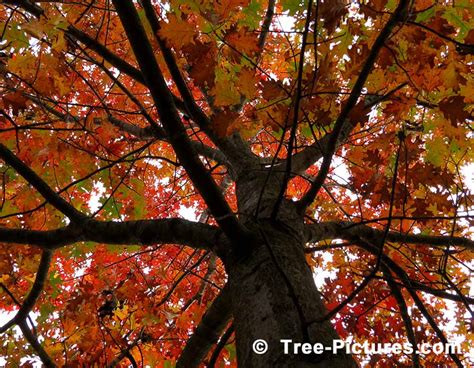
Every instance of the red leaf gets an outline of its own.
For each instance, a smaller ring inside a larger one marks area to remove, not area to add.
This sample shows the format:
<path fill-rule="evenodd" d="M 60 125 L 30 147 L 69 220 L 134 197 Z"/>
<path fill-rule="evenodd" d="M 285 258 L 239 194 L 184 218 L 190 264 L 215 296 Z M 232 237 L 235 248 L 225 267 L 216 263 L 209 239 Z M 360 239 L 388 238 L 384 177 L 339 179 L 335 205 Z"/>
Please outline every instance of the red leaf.
<path fill-rule="evenodd" d="M 21 112 L 27 108 L 27 98 L 26 98 L 19 92 L 15 92 L 11 93 L 5 94 L 2 98 L 3 103 L 5 108 L 8 109 L 12 108 L 12 112 L 14 116 L 16 116 Z"/>

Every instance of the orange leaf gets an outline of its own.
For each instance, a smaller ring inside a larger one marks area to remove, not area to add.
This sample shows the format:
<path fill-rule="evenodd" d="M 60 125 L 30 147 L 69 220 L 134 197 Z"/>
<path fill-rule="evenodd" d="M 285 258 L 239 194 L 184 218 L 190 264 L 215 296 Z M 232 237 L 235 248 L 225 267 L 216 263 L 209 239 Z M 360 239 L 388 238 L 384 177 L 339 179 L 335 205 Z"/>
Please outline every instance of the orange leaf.
<path fill-rule="evenodd" d="M 179 49 L 189 44 L 194 42 L 194 39 L 196 31 L 194 26 L 188 22 L 180 19 L 175 15 L 168 15 L 168 22 L 162 24 L 159 32 L 160 36 L 164 38 L 170 45 Z"/>

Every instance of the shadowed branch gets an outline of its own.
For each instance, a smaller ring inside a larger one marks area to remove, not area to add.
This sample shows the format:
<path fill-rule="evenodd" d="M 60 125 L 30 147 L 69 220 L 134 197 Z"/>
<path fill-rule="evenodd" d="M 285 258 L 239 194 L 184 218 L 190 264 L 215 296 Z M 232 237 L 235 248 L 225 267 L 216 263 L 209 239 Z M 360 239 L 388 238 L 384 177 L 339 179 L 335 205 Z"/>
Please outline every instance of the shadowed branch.
<path fill-rule="evenodd" d="M 226 285 L 207 310 L 193 335 L 188 339 L 187 343 L 178 360 L 176 366 L 178 368 L 187 368 L 198 367 L 201 362 L 206 356 L 213 345 L 216 344 L 223 329 L 225 328 L 231 317 L 231 302 L 230 287 Z"/>

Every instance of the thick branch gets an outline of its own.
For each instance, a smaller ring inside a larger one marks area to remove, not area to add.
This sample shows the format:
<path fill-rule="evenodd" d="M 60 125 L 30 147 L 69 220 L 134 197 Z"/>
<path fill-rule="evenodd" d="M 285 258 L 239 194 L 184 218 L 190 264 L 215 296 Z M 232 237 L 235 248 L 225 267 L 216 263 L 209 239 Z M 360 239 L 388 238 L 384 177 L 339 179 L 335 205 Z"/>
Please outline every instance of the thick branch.
<path fill-rule="evenodd" d="M 329 171 L 333 156 L 337 148 L 341 133 L 345 130 L 344 125 L 352 124 L 347 120 L 352 109 L 356 104 L 365 83 L 380 51 L 384 44 L 391 34 L 392 30 L 398 22 L 406 17 L 406 9 L 409 3 L 409 0 L 401 0 L 395 10 L 375 41 L 358 77 L 349 97 L 345 103 L 340 114 L 336 120 L 333 130 L 329 137 L 327 147 L 327 153 L 324 154 L 323 161 L 317 176 L 310 188 L 303 198 L 299 201 L 298 206 L 302 213 L 307 206 L 311 204 L 322 186 L 323 185 Z"/>
<path fill-rule="evenodd" d="M 32 101 L 32 102 L 48 112 L 66 122 L 76 122 L 76 123 L 80 121 L 80 119 L 75 116 L 74 116 L 68 112 L 62 113 L 52 106 L 51 106 L 39 97 L 32 95 L 28 93 L 22 92 L 22 95 Z"/>
<path fill-rule="evenodd" d="M 278 197 L 272 211 L 271 216 L 272 219 L 276 219 L 278 214 L 279 208 L 285 196 L 287 187 L 291 174 L 292 160 L 293 150 L 296 144 L 296 134 L 298 123 L 299 107 L 301 102 L 303 75 L 303 71 L 305 56 L 305 51 L 311 18 L 312 6 L 312 0 L 308 0 L 307 11 L 305 25 L 303 33 L 302 42 L 298 67 L 296 93 L 293 107 L 294 111 L 292 126 L 291 126 L 285 172 L 283 180 Z"/>
<path fill-rule="evenodd" d="M 4 5 L 5 4 L 10 4 L 18 6 L 24 9 L 38 18 L 42 15 L 44 14 L 44 12 L 42 8 L 37 5 L 32 1 L 26 0 L 3 0 Z"/>
<path fill-rule="evenodd" d="M 212 141 L 216 146 L 220 148 L 236 167 L 242 168 L 246 166 L 246 161 L 252 160 L 256 161 L 254 156 L 243 142 L 240 136 L 226 137 L 220 137 L 214 133 L 211 127 L 211 121 L 201 108 L 196 102 L 180 70 L 173 54 L 171 50 L 163 39 L 159 35 L 160 27 L 160 23 L 154 8 L 150 0 L 144 0 L 142 3 L 147 17 L 164 58 L 165 62 L 175 84 L 178 89 L 187 112 L 190 116 Z"/>
<path fill-rule="evenodd" d="M 372 228 L 372 227 L 351 222 L 337 221 L 332 222 L 325 222 L 314 224 L 310 224 L 305 226 L 307 241 L 312 242 L 328 239 L 343 239 L 348 240 L 361 239 L 378 244 L 379 239 L 384 236 L 384 231 Z M 474 251 L 474 241 L 463 237 L 427 235 L 403 233 L 391 232 L 387 233 L 386 240 L 391 242 L 415 244 L 426 245 L 435 247 L 454 246 L 460 246 Z"/>
<path fill-rule="evenodd" d="M 437 289 L 426 285 L 422 283 L 417 281 L 411 280 L 411 284 L 408 288 L 416 291 L 420 291 L 443 299 L 450 300 L 455 302 L 462 303 L 467 306 L 470 305 L 474 305 L 474 298 L 470 297 L 466 295 L 455 294 L 445 289 Z M 391 268 L 393 269 L 393 264 Z"/>
<path fill-rule="evenodd" d="M 438 297 L 444 299 L 451 300 L 456 302 L 474 305 L 474 298 L 452 294 L 445 290 L 433 288 L 422 283 L 418 281 L 410 279 L 410 288 L 414 290 L 418 290 Z M 362 246 L 360 242 L 355 243 L 351 243 L 333 244 L 322 246 L 313 247 L 305 248 L 305 252 L 308 253 L 319 251 L 324 251 L 334 249 L 338 249 L 350 246 L 354 246 L 356 245 L 363 248 L 368 251 L 376 255 L 378 255 L 376 247 L 366 247 Z M 383 262 L 387 265 L 392 269 L 402 270 L 392 259 L 387 256 L 383 254 L 382 257 Z"/>
<path fill-rule="evenodd" d="M 404 269 L 388 256 L 382 253 L 381 259 L 384 265 L 385 265 L 399 277 L 401 282 L 401 286 L 412 291 L 421 291 L 443 299 L 451 300 L 460 303 L 469 303 L 470 305 L 474 305 L 474 298 L 466 296 L 460 296 L 441 289 L 436 289 L 428 286 L 419 281 L 413 279 L 408 276 Z M 365 241 L 358 241 L 356 245 L 377 256 L 378 256 L 380 248 Z"/>
<path fill-rule="evenodd" d="M 182 122 L 178 114 L 170 91 L 157 63 L 152 49 L 135 7 L 130 0 L 112 0 L 118 13 L 143 75 L 154 100 L 160 119 L 178 158 L 188 174 L 196 188 L 199 191 L 217 222 L 238 250 L 244 244 L 248 244 L 250 236 L 248 231 L 241 225 L 225 200 L 222 193 L 200 160 L 190 141 Z"/>
<path fill-rule="evenodd" d="M 446 41 L 454 43 L 456 46 L 457 51 L 463 54 L 474 54 L 474 44 L 470 44 L 462 43 L 452 38 L 448 37 L 432 28 L 429 27 L 425 25 L 414 21 L 409 20 L 408 19 L 407 24 L 413 25 L 421 28 L 429 32 Z"/>
<path fill-rule="evenodd" d="M 398 276 L 409 293 L 415 304 L 443 344 L 449 343 L 434 319 L 426 308 L 423 301 L 416 293 L 416 288 L 412 287 L 414 281 L 410 279 L 405 271 L 396 263 L 387 256 L 381 253 L 381 258 L 384 265 L 385 265 Z M 357 243 L 362 248 L 379 257 L 380 250 L 379 252 L 380 247 L 363 240 Z M 463 367 L 463 365 L 455 353 L 449 352 L 449 355 L 458 367 Z"/>
<path fill-rule="evenodd" d="M 40 231 L 36 230 L 4 228 L 0 226 L 0 243 L 10 243 L 17 244 L 34 245 L 44 249 L 55 249 L 75 242 L 80 240 L 80 234 L 79 227 L 69 226 L 53 230 Z"/>
<path fill-rule="evenodd" d="M 413 347 L 417 347 L 417 341 L 412 321 L 408 311 L 408 308 L 404 297 L 397 283 L 393 279 L 390 273 L 390 269 L 386 265 L 382 265 L 382 269 L 387 283 L 391 290 L 393 295 L 397 302 L 399 311 L 405 326 L 406 334 L 408 340 Z M 419 368 L 420 366 L 419 356 L 415 348 L 412 354 L 413 368 Z"/>
<path fill-rule="evenodd" d="M 327 155 L 330 151 L 329 147 L 331 134 L 326 134 L 320 139 L 316 141 L 311 145 L 305 148 L 304 150 L 297 153 L 292 157 L 292 172 L 295 173 L 301 174 L 313 164 L 323 157 Z M 337 147 L 348 139 L 349 136 L 354 127 L 348 120 L 343 126 L 340 133 L 337 141 L 336 146 Z"/>
<path fill-rule="evenodd" d="M 68 26 L 67 33 L 71 38 L 79 41 L 87 47 L 95 52 L 103 58 L 113 66 L 123 73 L 127 75 L 144 86 L 145 82 L 142 73 L 136 68 L 115 54 L 111 52 L 108 48 L 103 45 L 96 40 L 92 38 L 84 32 L 72 26 Z"/>
<path fill-rule="evenodd" d="M 140 343 L 143 337 L 143 332 L 144 330 L 142 329 L 135 339 L 129 344 L 127 344 L 127 347 L 122 350 L 116 358 L 107 365 L 107 368 L 113 368 L 119 365 L 122 360 L 126 358 L 133 359 L 133 357 L 130 352 L 130 351 Z M 136 362 L 131 362 L 133 367 L 137 367 Z"/>
<path fill-rule="evenodd" d="M 214 159 L 220 163 L 225 163 L 229 168 L 229 159 L 234 163 L 238 163 L 239 168 L 243 169 L 248 166 L 248 161 L 258 161 L 238 134 L 223 138 L 214 134 L 210 128 L 210 121 L 193 99 L 187 98 L 186 103 L 176 96 L 172 94 L 172 96 L 175 106 L 183 113 L 189 114 L 200 126 L 219 148 L 223 153 L 212 152 L 212 156 L 209 156 L 209 149 L 206 148 L 202 149 L 198 148 L 198 152 L 204 156 Z M 65 33 L 71 38 L 71 41 L 79 41 L 87 47 L 95 52 L 120 71 L 140 83 L 145 85 L 146 83 L 140 70 L 139 70 L 109 50 L 109 49 L 87 34 L 73 26 L 69 26 Z M 35 15 L 40 16 L 45 12 L 35 4 L 36 11 L 32 10 L 30 2 L 26 0 L 10 0 L 9 3 L 14 4 Z M 177 66 L 170 63 L 172 67 L 173 77 L 180 75 Z M 167 63 L 174 60 L 169 48 L 166 59 Z M 186 86 L 182 78 L 180 93 L 184 93 Z M 99 62 L 92 61 L 102 67 Z M 189 97 L 190 93 L 187 94 L 182 97 Z M 194 148 L 198 147 L 196 144 Z"/>
<path fill-rule="evenodd" d="M 192 336 L 188 339 L 187 343 L 178 360 L 176 366 L 178 368 L 187 368 L 198 367 L 213 345 L 216 344 L 223 330 L 228 323 L 231 317 L 231 300 L 230 289 L 227 284 L 210 306 L 204 315 L 200 323 Z"/>
<path fill-rule="evenodd" d="M 221 235 L 221 231 L 214 226 L 190 221 L 182 219 L 172 218 L 170 219 L 142 220 L 135 221 L 117 222 L 113 221 L 107 222 L 101 222 L 95 221 L 87 224 L 84 228 L 84 235 L 87 240 L 109 244 L 136 244 L 147 245 L 159 243 L 181 244 L 190 246 L 200 249 L 215 249 Z"/>
<path fill-rule="evenodd" d="M 152 139 L 158 139 L 162 140 L 165 139 L 166 135 L 165 131 L 161 128 L 155 129 L 151 126 L 143 127 L 137 126 L 117 118 L 112 115 L 109 115 L 108 118 L 111 124 L 118 128 L 122 131 L 127 133 L 139 139 L 147 140 Z"/>
<path fill-rule="evenodd" d="M 92 50 L 121 72 L 127 75 L 139 83 L 145 85 L 147 85 L 142 74 L 139 70 L 112 52 L 106 47 L 80 30 L 70 25 L 67 30 L 66 34 L 84 44 L 88 48 Z M 186 112 L 183 102 L 178 97 L 173 95 L 173 99 L 176 106 L 182 111 Z"/>
<path fill-rule="evenodd" d="M 14 169 L 30 184 L 54 207 L 65 215 L 72 221 L 78 222 L 83 221 L 88 217 L 77 210 L 69 203 L 60 196 L 53 190 L 51 189 L 49 185 L 24 163 L 13 154 L 10 150 L 0 143 L 0 157 L 9 165 Z"/>
<path fill-rule="evenodd" d="M 147 245 L 161 243 L 179 244 L 201 249 L 214 250 L 219 243 L 222 233 L 217 227 L 206 224 L 175 218 L 167 219 L 143 220 L 118 222 L 114 221 L 107 222 L 88 220 L 80 225 L 71 225 L 53 230 L 41 231 L 33 230 L 0 228 L 0 243 L 28 244 L 38 246 L 44 249 L 55 249 L 81 241 L 92 241 L 105 244 L 117 244 L 130 245 L 134 244 Z"/>
<path fill-rule="evenodd" d="M 108 118 L 109 122 L 121 130 L 139 139 L 147 140 L 158 139 L 163 141 L 167 141 L 166 132 L 160 127 L 155 125 L 155 126 L 140 127 L 117 118 L 109 113 Z M 230 165 L 225 155 L 219 150 L 209 146 L 199 141 L 191 141 L 191 144 L 198 154 L 213 160 L 225 166 L 229 167 Z M 37 97 L 23 92 L 23 96 L 24 96 L 42 107 L 55 116 L 65 121 L 71 121 L 80 122 L 79 118 L 68 113 L 62 113 L 52 107 Z"/>
<path fill-rule="evenodd" d="M 208 363 L 207 368 L 214 368 L 218 358 L 221 352 L 225 347 L 227 345 L 228 341 L 234 332 L 234 327 L 232 323 L 223 334 L 216 345 L 216 347 L 213 352 L 210 358 Z"/>
<path fill-rule="evenodd" d="M 160 128 L 160 129 L 155 131 L 152 127 L 139 127 L 119 119 L 110 115 L 108 118 L 111 123 L 123 131 L 130 134 L 139 139 L 147 140 L 150 139 L 159 139 L 167 142 L 166 132 Z M 228 161 L 226 156 L 219 150 L 209 146 L 199 141 L 190 141 L 190 144 L 198 154 L 213 160 L 230 168 L 230 164 Z"/>
<path fill-rule="evenodd" d="M 162 52 L 165 62 L 176 86 L 182 98 L 188 112 L 193 119 L 202 128 L 208 128 L 210 122 L 208 118 L 201 108 L 196 103 L 193 96 L 188 87 L 180 71 L 173 54 L 170 49 L 159 35 L 160 25 L 158 18 L 151 2 L 151 0 L 143 0 L 142 2 L 145 12 L 147 18 Z"/>

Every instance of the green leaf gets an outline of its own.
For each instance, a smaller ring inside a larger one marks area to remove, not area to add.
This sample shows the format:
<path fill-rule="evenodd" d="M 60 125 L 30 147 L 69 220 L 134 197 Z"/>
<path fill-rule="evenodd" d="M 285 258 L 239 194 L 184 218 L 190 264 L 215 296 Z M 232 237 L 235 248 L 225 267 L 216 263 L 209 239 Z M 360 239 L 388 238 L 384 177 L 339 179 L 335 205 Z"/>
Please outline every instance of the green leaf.
<path fill-rule="evenodd" d="M 289 15 L 294 16 L 298 12 L 302 10 L 302 9 L 306 9 L 306 5 L 302 4 L 301 0 L 287 0 L 282 3 L 282 7 L 284 11 L 288 11 Z M 306 1 L 303 2 L 306 3 Z"/>
<path fill-rule="evenodd" d="M 228 344 L 230 345 L 226 345 L 225 348 L 228 351 L 229 355 L 229 360 L 232 361 L 235 359 L 236 355 L 236 349 L 234 344 Z"/>
<path fill-rule="evenodd" d="M 164 368 L 173 368 L 175 367 L 175 363 L 174 363 L 171 361 L 168 360 L 164 362 L 163 367 Z"/>
<path fill-rule="evenodd" d="M 2 37 L 6 40 L 12 41 L 13 42 L 11 46 L 18 47 L 18 48 L 22 47 L 29 46 L 29 40 L 27 34 L 17 25 L 10 25 L 6 30 L 4 36 Z"/>
<path fill-rule="evenodd" d="M 257 29 L 261 20 L 261 15 L 260 17 L 259 13 L 261 9 L 261 5 L 258 1 L 252 0 L 249 5 L 245 8 L 243 10 L 244 15 L 245 13 L 245 18 L 238 23 L 244 25 L 242 26 L 247 26 L 251 30 Z"/>
<path fill-rule="evenodd" d="M 442 137 L 435 137 L 433 140 L 426 142 L 426 158 L 425 156 L 426 161 L 432 164 L 437 167 L 439 167 L 442 165 L 444 157 L 446 156 L 448 148 Z"/>
<path fill-rule="evenodd" d="M 281 138 L 283 134 L 283 129 L 279 128 L 281 129 L 278 129 L 278 131 L 275 131 L 274 134 L 277 139 L 281 139 Z"/>
<path fill-rule="evenodd" d="M 430 7 L 430 8 L 418 14 L 416 18 L 416 22 L 421 23 L 426 21 L 431 18 L 435 15 L 435 7 Z"/>
<path fill-rule="evenodd" d="M 61 292 L 60 285 L 62 284 L 63 280 L 59 274 L 58 272 L 51 272 L 49 275 L 49 282 L 53 290 L 52 294 L 51 292 L 51 297 L 54 298 L 56 298 Z"/>
<path fill-rule="evenodd" d="M 394 0 L 390 0 L 386 3 L 385 8 L 386 10 L 390 11 L 394 11 L 396 8 L 398 4 L 398 1 Z"/>
<path fill-rule="evenodd" d="M 39 312 L 40 312 L 39 316 L 37 318 L 37 322 L 41 324 L 45 322 L 51 313 L 52 314 L 55 310 L 54 306 L 49 303 L 42 303 L 39 308 Z"/>
<path fill-rule="evenodd" d="M 70 252 L 71 256 L 75 258 L 79 258 L 92 251 L 96 245 L 95 243 L 91 242 L 85 242 L 83 243 L 79 243 L 72 246 Z M 62 249 L 66 249 L 68 248 L 64 248 Z"/>
<path fill-rule="evenodd" d="M 460 33 L 459 31 L 457 35 L 456 33 L 455 39 L 459 40 L 463 40 L 471 28 L 469 24 L 469 23 L 463 21 L 463 20 L 460 16 L 457 11 L 458 9 L 456 8 L 448 7 L 442 16 L 444 18 L 450 23 L 460 29 Z"/>
<path fill-rule="evenodd" d="M 309 139 L 313 138 L 313 134 L 310 127 L 308 126 L 304 126 L 306 127 L 301 128 L 301 132 L 304 136 L 304 137 Z"/>

